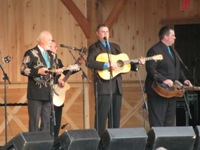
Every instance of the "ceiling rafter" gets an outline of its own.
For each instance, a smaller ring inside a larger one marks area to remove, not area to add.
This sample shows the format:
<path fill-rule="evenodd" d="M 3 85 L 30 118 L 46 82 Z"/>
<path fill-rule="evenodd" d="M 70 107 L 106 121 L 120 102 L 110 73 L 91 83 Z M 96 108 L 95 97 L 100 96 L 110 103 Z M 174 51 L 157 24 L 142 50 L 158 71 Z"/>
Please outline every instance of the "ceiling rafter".
<path fill-rule="evenodd" d="M 128 0 L 118 0 L 116 3 L 116 4 L 113 8 L 106 20 L 105 23 L 109 28 L 111 28 L 116 20 L 119 16 L 119 15 L 124 7 L 126 3 Z"/>
<path fill-rule="evenodd" d="M 61 1 L 67 8 L 73 16 L 81 28 L 87 38 L 89 38 L 90 34 L 89 25 L 89 23 L 87 19 L 76 5 L 72 0 L 61 0 Z"/>
<path fill-rule="evenodd" d="M 81 28 L 84 33 L 87 39 L 88 38 L 90 37 L 90 24 L 88 20 L 83 14 L 80 10 L 72 0 L 61 0 L 61 1 L 67 8 L 73 16 Z M 109 27 L 107 28 L 111 28 L 121 12 L 125 5 L 128 0 L 118 0 L 113 8 L 110 13 L 105 22 L 105 24 Z"/>

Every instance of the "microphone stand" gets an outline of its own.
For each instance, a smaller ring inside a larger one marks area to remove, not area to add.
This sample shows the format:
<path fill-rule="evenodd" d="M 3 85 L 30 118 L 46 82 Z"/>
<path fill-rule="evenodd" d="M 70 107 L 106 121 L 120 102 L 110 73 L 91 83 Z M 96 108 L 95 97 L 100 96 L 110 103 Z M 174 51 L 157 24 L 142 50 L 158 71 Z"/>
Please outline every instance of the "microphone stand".
<path fill-rule="evenodd" d="M 83 94 L 83 97 L 82 95 L 83 101 L 83 124 L 85 130 L 85 91 L 84 78 L 86 78 L 89 84 L 89 82 L 90 82 L 86 74 L 80 65 L 80 69 L 82 73 L 82 88 L 83 92 L 82 90 Z M 76 63 L 77 61 L 70 48 L 69 51 L 71 55 L 75 61 Z"/>
<path fill-rule="evenodd" d="M 185 95 L 184 93 L 184 98 L 186 106 L 185 111 L 186 122 L 186 126 L 190 125 L 189 124 L 189 119 L 193 119 L 192 118 L 189 105 L 188 100 Z"/>
<path fill-rule="evenodd" d="M 98 120 L 98 115 L 99 117 L 98 112 L 98 87 L 97 89 L 98 86 L 97 79 L 101 85 L 102 84 L 101 80 L 100 80 L 98 75 L 96 74 L 94 70 L 89 68 L 90 69 L 92 73 L 94 78 L 96 79 L 94 79 L 95 83 L 94 81 L 95 96 L 95 113 L 96 111 L 95 116 L 95 125 L 96 131 L 99 131 Z M 87 61 L 82 57 L 85 62 Z"/>
<path fill-rule="evenodd" d="M 174 53 L 177 57 L 181 63 L 182 65 L 189 74 L 189 76 L 194 78 L 194 83 L 195 82 L 199 84 L 198 82 L 194 77 L 194 73 L 192 77 L 192 75 L 188 68 L 183 61 L 178 53 L 175 49 L 171 48 Z M 200 52 L 199 54 L 195 59 L 193 63 L 194 64 L 197 62 L 199 55 L 200 57 Z M 194 66 L 195 66 L 196 65 L 194 65 Z"/>
<path fill-rule="evenodd" d="M 108 60 L 110 68 L 107 69 L 110 69 L 110 78 L 109 82 L 110 88 L 110 109 L 109 118 L 110 118 L 109 121 L 110 119 L 109 126 L 111 128 L 113 128 L 113 102 L 112 87 L 112 76 L 113 78 L 112 69 L 111 62 L 109 53 L 109 49 L 106 37 L 104 39 L 106 44 L 106 48 L 108 56 Z"/>
<path fill-rule="evenodd" d="M 187 98 L 186 97 L 184 93 L 184 98 L 186 106 L 185 110 L 186 118 L 186 126 L 190 125 L 189 124 L 189 118 L 190 116 L 190 119 L 192 119 L 191 112 L 190 114 L 190 109 Z M 191 73 L 188 68 L 183 61 L 178 53 L 175 49 L 172 49 L 174 53 L 177 57 L 185 69 L 185 71 L 186 69 L 189 74 L 191 77 Z M 195 60 L 196 62 L 198 60 L 198 56 Z M 199 57 L 200 55 L 200 54 L 198 55 Z M 189 117 L 187 116 L 189 115 Z"/>
<path fill-rule="evenodd" d="M 142 106 L 143 110 L 144 110 L 146 110 L 147 112 L 148 115 L 148 109 L 147 103 L 145 99 L 145 96 L 143 88 L 141 81 L 140 74 L 139 73 L 139 69 L 137 72 L 139 80 L 139 82 L 142 94 L 143 105 Z M 143 112 L 144 125 L 144 129 L 146 129 L 146 123 L 144 113 L 144 111 Z"/>
<path fill-rule="evenodd" d="M 11 83 L 9 80 L 9 78 L 5 72 L 1 64 L 0 63 L 0 67 L 3 73 L 4 77 L 3 76 L 4 84 L 4 105 L 5 111 L 4 109 L 5 113 L 4 111 L 5 115 L 4 113 L 5 117 L 5 146 L 7 143 L 7 99 L 6 84 L 6 79 L 9 83 L 10 85 Z"/>
<path fill-rule="evenodd" d="M 56 121 L 55 110 L 53 100 L 54 95 L 55 93 L 58 97 L 60 95 L 55 91 L 54 86 L 55 82 L 57 78 L 56 77 L 56 73 L 54 72 L 50 72 L 49 70 L 48 74 L 49 72 L 50 80 L 49 84 L 50 88 L 50 94 L 51 110 L 50 126 L 50 133 L 55 141 L 56 136 L 55 138 L 55 133 L 54 131 L 57 124 L 56 125 Z M 51 65 L 52 65 L 50 69 L 57 69 L 56 62 L 57 59 L 57 55 L 55 53 L 51 53 L 53 54 L 53 58 L 51 60 Z"/>
<path fill-rule="evenodd" d="M 53 138 L 54 139 L 55 139 L 54 128 L 56 125 L 56 120 L 54 106 L 53 101 L 53 97 L 54 93 L 57 94 L 54 89 L 53 87 L 55 78 L 54 79 L 55 73 L 49 73 L 50 77 L 50 83 L 49 84 L 51 93 L 50 91 L 50 95 L 51 107 L 52 112 L 51 110 L 51 122 L 52 120 L 51 125 L 51 134 Z"/>
<path fill-rule="evenodd" d="M 193 67 L 193 84 L 196 85 L 195 83 L 197 83 L 197 85 L 199 85 L 198 81 L 196 79 L 196 75 L 195 77 L 196 71 L 196 67 L 195 69 L 196 65 L 196 64 L 200 57 L 200 52 L 197 57 L 196 57 L 192 63 Z"/>

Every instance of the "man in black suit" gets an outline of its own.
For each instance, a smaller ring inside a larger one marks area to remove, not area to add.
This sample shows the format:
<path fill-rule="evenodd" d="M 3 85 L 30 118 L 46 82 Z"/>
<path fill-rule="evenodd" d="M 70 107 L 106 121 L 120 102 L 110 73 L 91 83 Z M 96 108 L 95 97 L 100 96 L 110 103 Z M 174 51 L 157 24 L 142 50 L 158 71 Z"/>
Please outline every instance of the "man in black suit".
<path fill-rule="evenodd" d="M 38 40 L 38 45 L 33 48 L 25 52 L 21 68 L 21 74 L 28 77 L 27 97 L 28 101 L 29 126 L 29 131 L 50 131 L 50 117 L 52 105 L 51 99 L 51 95 L 50 78 L 48 71 L 52 66 L 52 60 L 51 56 L 48 55 L 47 50 L 49 50 L 51 46 L 52 40 L 52 36 L 50 32 L 48 31 L 45 31 L 41 32 L 37 40 Z"/>
<path fill-rule="evenodd" d="M 102 135 L 105 130 L 107 117 L 108 117 L 108 127 L 119 128 L 120 126 L 120 114 L 122 98 L 122 78 L 120 74 L 116 76 L 109 80 L 107 80 L 101 79 L 97 73 L 97 70 L 102 70 L 110 68 L 110 63 L 112 68 L 113 69 L 117 69 L 117 63 L 111 61 L 111 63 L 106 62 L 102 62 L 96 61 L 96 58 L 99 54 L 104 53 L 110 53 L 114 55 L 120 54 L 121 52 L 120 46 L 117 44 L 109 42 L 109 31 L 108 27 L 104 24 L 99 24 L 97 28 L 96 34 L 98 38 L 98 41 L 91 45 L 88 50 L 88 55 L 86 63 L 87 67 L 93 69 L 95 73 L 94 78 L 95 93 L 96 103 L 95 123 L 95 127 L 100 135 Z M 131 70 L 133 70 L 137 71 L 138 69 L 136 65 L 135 64 L 131 64 Z M 139 63 L 144 64 L 144 59 L 140 59 Z M 112 113 L 109 113 L 111 109 L 112 107 Z M 112 118 L 108 115 L 112 114 Z"/>
<path fill-rule="evenodd" d="M 175 79 L 185 84 L 186 85 L 191 86 L 191 84 L 189 80 L 187 80 L 184 74 L 181 69 L 181 66 L 180 61 L 175 52 L 171 47 L 174 43 L 176 38 L 175 37 L 175 33 L 173 28 L 166 26 L 165 26 L 160 29 L 159 33 L 159 37 L 160 41 L 149 49 L 147 53 L 147 57 L 152 56 L 159 54 L 162 54 L 164 60 L 160 61 L 149 61 L 146 63 L 146 67 L 147 75 L 145 83 L 145 90 L 147 94 L 148 103 L 149 119 L 150 127 L 163 126 L 173 126 L 174 124 L 176 109 L 176 103 L 174 98 L 168 98 L 162 97 L 155 93 L 151 86 L 154 81 L 158 82 L 159 83 L 163 83 L 170 87 L 172 87 L 174 83 Z"/>

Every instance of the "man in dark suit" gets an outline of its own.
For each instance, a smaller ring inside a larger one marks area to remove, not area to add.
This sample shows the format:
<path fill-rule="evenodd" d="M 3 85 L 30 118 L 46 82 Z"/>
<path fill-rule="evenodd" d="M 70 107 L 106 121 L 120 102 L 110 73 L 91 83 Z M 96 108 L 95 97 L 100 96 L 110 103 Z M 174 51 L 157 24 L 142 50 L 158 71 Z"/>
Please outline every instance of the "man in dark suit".
<path fill-rule="evenodd" d="M 146 63 L 146 67 L 147 75 L 145 83 L 145 90 L 147 94 L 148 103 L 149 119 L 150 127 L 163 126 L 173 126 L 174 124 L 176 109 L 176 103 L 174 98 L 166 98 L 158 95 L 151 87 L 153 82 L 155 81 L 159 83 L 163 83 L 170 87 L 174 86 L 173 85 L 175 80 L 177 80 L 185 84 L 186 85 L 191 86 L 191 84 L 189 80 L 187 80 L 184 74 L 181 69 L 181 66 L 180 61 L 175 52 L 172 48 L 171 46 L 174 44 L 175 40 L 175 33 L 173 28 L 166 26 L 165 26 L 160 29 L 159 33 L 159 37 L 160 41 L 149 49 L 147 53 L 147 57 L 153 56 L 158 54 L 162 54 L 164 60 L 160 61 L 150 61 Z"/>
<path fill-rule="evenodd" d="M 21 68 L 21 74 L 28 77 L 27 97 L 28 101 L 29 126 L 29 131 L 50 131 L 50 117 L 52 105 L 51 99 L 51 95 L 50 78 L 48 71 L 52 66 L 52 58 L 48 55 L 47 50 L 49 50 L 51 46 L 52 41 L 52 37 L 51 33 L 47 31 L 42 31 L 44 32 L 41 32 L 38 38 L 38 42 L 37 46 L 25 52 Z"/>
<path fill-rule="evenodd" d="M 110 68 L 110 64 L 112 68 L 113 69 L 117 69 L 117 63 L 111 61 L 110 63 L 106 62 L 102 62 L 96 61 L 96 58 L 99 54 L 104 53 L 108 53 L 106 52 L 116 55 L 121 53 L 121 51 L 120 46 L 114 43 L 109 42 L 109 31 L 108 27 L 104 24 L 99 24 L 97 28 L 96 34 L 98 38 L 98 41 L 91 45 L 88 50 L 88 55 L 86 63 L 87 67 L 88 67 L 94 70 L 95 75 L 94 76 L 95 96 L 96 100 L 95 105 L 96 105 L 95 122 L 95 127 L 100 135 L 102 135 L 105 130 L 107 117 L 108 117 L 108 127 L 119 128 L 120 126 L 120 114 L 122 98 L 122 78 L 120 74 L 116 76 L 109 80 L 105 80 L 99 77 L 98 73 L 97 75 L 97 70 L 102 70 Z M 138 69 L 136 65 L 135 64 L 131 64 L 131 70 L 133 70 L 137 71 Z M 140 59 L 139 63 L 144 64 L 144 59 Z M 110 113 L 111 107 L 112 109 L 112 113 Z M 112 114 L 112 118 L 108 115 Z"/>

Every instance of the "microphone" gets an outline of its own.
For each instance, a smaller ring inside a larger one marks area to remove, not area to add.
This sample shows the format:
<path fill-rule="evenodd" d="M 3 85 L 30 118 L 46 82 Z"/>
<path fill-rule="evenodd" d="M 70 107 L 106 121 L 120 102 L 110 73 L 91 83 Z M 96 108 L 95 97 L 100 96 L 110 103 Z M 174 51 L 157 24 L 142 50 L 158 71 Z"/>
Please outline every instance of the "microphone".
<path fill-rule="evenodd" d="M 70 123 L 67 123 L 63 125 L 62 124 L 61 129 L 63 129 Z"/>
<path fill-rule="evenodd" d="M 74 49 L 72 47 L 64 45 L 65 44 L 60 44 L 60 47 L 71 49 Z"/>
<path fill-rule="evenodd" d="M 83 52 L 83 48 L 79 49 L 75 47 L 67 46 L 63 44 L 60 44 L 60 47 L 71 49 L 76 50 L 74 51 L 78 51 L 82 53 Z"/>
<path fill-rule="evenodd" d="M 103 37 L 104 40 L 106 45 L 106 48 L 109 52 L 110 48 L 111 47 L 108 47 L 107 37 Z"/>
<path fill-rule="evenodd" d="M 104 41 L 107 42 L 107 37 L 103 37 Z"/>
<path fill-rule="evenodd" d="M 9 56 L 7 56 L 2 59 L 2 63 L 0 65 L 7 63 L 9 63 L 11 61 L 11 57 Z"/>
<path fill-rule="evenodd" d="M 3 58 L 3 63 L 9 63 L 11 61 L 11 57 L 9 56 L 7 56 Z"/>

